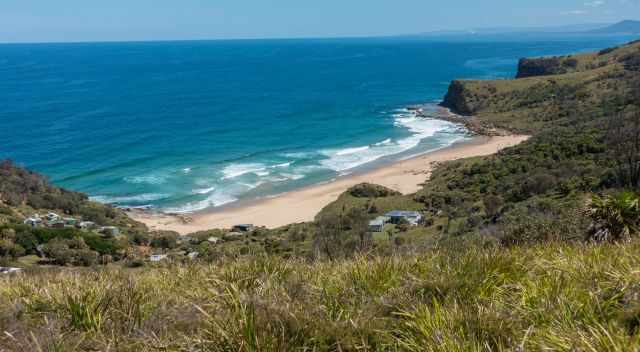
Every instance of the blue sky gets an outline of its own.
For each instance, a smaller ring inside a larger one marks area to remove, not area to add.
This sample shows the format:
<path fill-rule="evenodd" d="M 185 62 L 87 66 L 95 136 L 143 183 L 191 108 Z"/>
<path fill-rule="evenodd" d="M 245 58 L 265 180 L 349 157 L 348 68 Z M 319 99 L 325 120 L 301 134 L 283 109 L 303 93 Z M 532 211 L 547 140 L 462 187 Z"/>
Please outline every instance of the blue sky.
<path fill-rule="evenodd" d="M 206 39 L 320 37 L 389 35 L 425 32 L 435 30 L 464 29 L 503 26 L 542 26 L 589 23 L 606 23 L 626 19 L 640 19 L 640 0 L 535 0 L 439 0 L 178 0 L 0 0 L 0 42 L 123 40 Z"/>

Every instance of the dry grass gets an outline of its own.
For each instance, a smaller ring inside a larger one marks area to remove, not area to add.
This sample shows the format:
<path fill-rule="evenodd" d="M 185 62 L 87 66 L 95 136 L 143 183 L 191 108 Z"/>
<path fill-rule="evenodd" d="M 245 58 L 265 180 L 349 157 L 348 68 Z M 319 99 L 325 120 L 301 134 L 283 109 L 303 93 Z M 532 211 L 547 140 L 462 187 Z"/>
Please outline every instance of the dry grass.
<path fill-rule="evenodd" d="M 515 350 L 636 351 L 640 345 L 638 330 L 640 323 L 640 242 L 630 244 L 597 246 L 554 244 L 506 249 L 461 248 L 456 250 L 444 249 L 401 257 L 362 257 L 347 261 L 314 263 L 265 257 L 223 262 L 212 265 L 199 264 L 145 269 L 135 272 L 123 270 L 34 272 L 0 279 L 0 351 L 281 351 L 302 350 L 511 351 Z"/>

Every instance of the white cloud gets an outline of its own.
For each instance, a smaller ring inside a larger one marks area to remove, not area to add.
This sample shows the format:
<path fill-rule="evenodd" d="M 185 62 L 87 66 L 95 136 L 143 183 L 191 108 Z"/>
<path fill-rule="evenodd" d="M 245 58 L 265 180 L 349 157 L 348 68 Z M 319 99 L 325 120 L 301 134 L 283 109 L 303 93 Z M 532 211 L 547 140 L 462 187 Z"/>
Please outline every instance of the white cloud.
<path fill-rule="evenodd" d="M 592 0 L 594 1 L 585 2 L 584 5 L 588 7 L 592 7 L 595 8 L 600 7 L 604 5 L 605 5 L 605 1 L 601 0 Z"/>
<path fill-rule="evenodd" d="M 583 10 L 574 10 L 563 13 L 566 15 L 584 15 L 588 13 L 587 11 Z"/>

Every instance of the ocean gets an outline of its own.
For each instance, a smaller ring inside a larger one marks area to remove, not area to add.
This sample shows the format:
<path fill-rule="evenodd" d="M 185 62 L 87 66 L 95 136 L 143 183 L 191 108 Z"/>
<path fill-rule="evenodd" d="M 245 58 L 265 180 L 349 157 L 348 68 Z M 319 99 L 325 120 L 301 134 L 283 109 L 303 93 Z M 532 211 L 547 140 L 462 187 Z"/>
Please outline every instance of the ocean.
<path fill-rule="evenodd" d="M 469 137 L 462 127 L 443 121 L 416 117 L 406 108 L 414 104 L 437 103 L 444 95 L 451 79 L 459 78 L 509 78 L 515 75 L 518 58 L 589 51 L 620 44 L 631 38 L 611 37 L 553 37 L 545 38 L 491 37 L 466 40 L 411 38 L 275 40 L 55 44 L 0 44 L 0 159 L 11 158 L 16 163 L 49 176 L 53 184 L 89 194 L 94 200 L 121 206 L 147 206 L 167 212 L 192 212 L 250 199 L 265 197 L 329 180 L 353 172 L 444 147 Z"/>

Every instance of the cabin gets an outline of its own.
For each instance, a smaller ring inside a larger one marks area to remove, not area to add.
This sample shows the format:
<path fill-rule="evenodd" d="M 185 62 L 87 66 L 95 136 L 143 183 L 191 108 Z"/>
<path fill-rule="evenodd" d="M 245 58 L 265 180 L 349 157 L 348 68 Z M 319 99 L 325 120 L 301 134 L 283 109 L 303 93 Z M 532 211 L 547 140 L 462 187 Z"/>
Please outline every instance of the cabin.
<path fill-rule="evenodd" d="M 370 221 L 369 224 L 368 228 L 369 232 L 383 232 L 385 224 L 389 222 L 389 218 L 385 216 L 380 216 L 375 219 Z"/>
<path fill-rule="evenodd" d="M 76 227 L 83 230 L 88 230 L 92 229 L 96 227 L 96 225 L 94 222 L 88 221 L 82 221 L 77 224 Z"/>
<path fill-rule="evenodd" d="M 394 210 L 384 215 L 390 219 L 389 222 L 394 224 L 398 224 L 405 221 L 411 225 L 414 226 L 418 225 L 422 220 L 423 216 L 419 212 L 413 211 L 408 211 Z"/>
<path fill-rule="evenodd" d="M 23 224 L 30 226 L 34 228 L 42 226 L 42 220 L 37 216 L 33 216 L 24 220 Z"/>
<path fill-rule="evenodd" d="M 149 258 L 150 261 L 153 262 L 159 262 L 168 259 L 168 255 L 164 254 L 160 254 L 162 255 L 151 255 Z"/>
<path fill-rule="evenodd" d="M 112 226 L 104 226 L 99 229 L 99 231 L 100 233 L 107 237 L 114 237 L 119 235 L 121 233 L 120 232 L 119 228 Z"/>
<path fill-rule="evenodd" d="M 65 224 L 64 221 L 58 220 L 56 220 L 49 223 L 49 227 L 57 229 L 60 229 L 65 228 Z"/>
<path fill-rule="evenodd" d="M 23 272 L 23 269 L 19 268 L 11 267 L 0 267 L 0 274 L 10 274 L 19 273 Z"/>
<path fill-rule="evenodd" d="M 47 221 L 51 222 L 55 222 L 59 220 L 60 218 L 60 216 L 58 214 L 51 212 L 46 215 L 46 217 Z"/>
<path fill-rule="evenodd" d="M 63 222 L 64 222 L 66 226 L 76 226 L 76 225 L 78 221 L 74 218 L 63 218 Z"/>
<path fill-rule="evenodd" d="M 253 230 L 254 229 L 254 225 L 252 224 L 240 224 L 238 225 L 234 225 L 232 229 L 232 232 L 249 232 Z"/>

